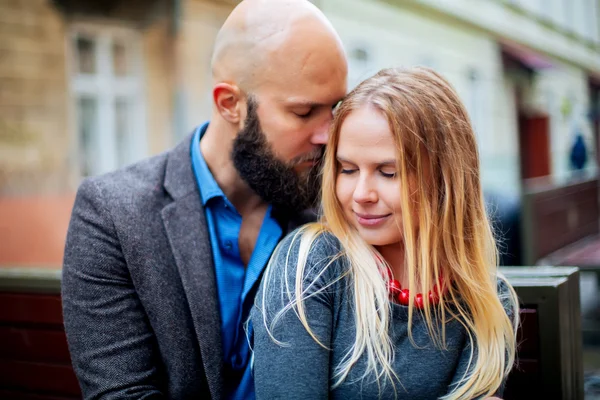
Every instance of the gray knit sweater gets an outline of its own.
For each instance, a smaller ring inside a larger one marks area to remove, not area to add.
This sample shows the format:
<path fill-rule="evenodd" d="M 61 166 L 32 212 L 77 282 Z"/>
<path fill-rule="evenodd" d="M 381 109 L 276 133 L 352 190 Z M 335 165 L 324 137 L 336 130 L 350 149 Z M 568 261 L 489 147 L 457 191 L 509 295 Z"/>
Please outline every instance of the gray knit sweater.
<path fill-rule="evenodd" d="M 317 295 L 308 298 L 305 302 L 308 322 L 314 333 L 329 350 L 322 347 L 310 336 L 302 325 L 294 310 L 285 312 L 272 331 L 276 339 L 284 343 L 283 347 L 274 342 L 265 330 L 265 322 L 270 325 L 274 316 L 288 303 L 284 278 L 293 292 L 296 272 L 295 266 L 299 249 L 299 240 L 295 241 L 289 253 L 287 277 L 284 270 L 286 257 L 292 243 L 293 232 L 283 241 L 280 251 L 276 254 L 270 273 L 265 275 L 251 313 L 254 336 L 254 374 L 257 399 L 412 399 L 435 399 L 448 393 L 464 374 L 468 364 L 470 351 L 469 340 L 463 327 L 457 320 L 446 324 L 447 351 L 435 347 L 430 338 L 424 320 L 418 311 L 413 314 L 413 337 L 417 347 L 412 344 L 407 334 L 408 318 L 408 307 L 392 304 L 392 320 L 390 328 L 390 336 L 395 349 L 393 368 L 399 378 L 395 383 L 396 392 L 389 381 L 380 380 L 380 388 L 372 376 L 361 380 L 366 364 L 366 357 L 362 357 L 352 369 L 350 374 L 341 386 L 331 390 L 334 372 L 354 342 L 355 336 L 352 290 L 348 276 L 337 280 L 348 268 L 346 259 L 339 258 L 325 270 L 328 260 L 340 252 L 339 242 L 332 235 L 326 234 L 319 237 L 311 249 L 305 271 L 305 286 L 322 273 L 310 293 L 335 282 Z M 261 311 L 264 292 L 268 318 L 264 321 Z M 507 290 L 501 283 L 499 296 Z M 496 395 L 502 395 L 501 389 Z"/>

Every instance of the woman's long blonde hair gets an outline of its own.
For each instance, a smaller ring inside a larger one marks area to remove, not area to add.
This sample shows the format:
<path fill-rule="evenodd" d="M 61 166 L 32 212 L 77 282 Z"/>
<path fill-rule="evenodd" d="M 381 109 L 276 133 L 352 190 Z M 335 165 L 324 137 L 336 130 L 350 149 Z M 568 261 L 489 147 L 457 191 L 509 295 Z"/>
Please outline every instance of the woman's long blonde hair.
<path fill-rule="evenodd" d="M 405 267 L 410 275 L 408 286 L 410 293 L 427 293 L 441 277 L 449 283 L 438 304 L 430 306 L 428 296 L 424 296 L 425 305 L 422 312 L 432 340 L 439 348 L 446 349 L 445 326 L 452 319 L 458 320 L 468 333 L 471 351 L 469 367 L 459 383 L 445 399 L 470 399 L 481 395 L 490 396 L 497 390 L 513 365 L 515 352 L 518 305 L 515 291 L 507 283 L 508 297 L 499 299 L 497 286 L 498 278 L 502 279 L 497 270 L 497 248 L 485 207 L 481 185 L 478 154 L 475 136 L 466 111 L 451 85 L 433 70 L 425 68 L 385 69 L 360 84 L 348 95 L 335 112 L 323 168 L 322 213 L 320 222 L 308 225 L 299 231 L 294 240 L 300 240 L 295 287 L 284 291 L 288 294 L 289 304 L 281 313 L 293 308 L 312 337 L 321 344 L 310 328 L 303 304 L 309 293 L 302 284 L 309 252 L 315 239 L 324 232 L 330 232 L 341 241 L 342 254 L 348 261 L 353 294 L 356 336 L 353 346 L 335 371 L 333 389 L 344 382 L 352 368 L 362 356 L 366 356 L 367 366 L 363 378 L 371 374 L 379 381 L 381 377 L 403 381 L 393 370 L 394 348 L 388 333 L 391 317 L 386 278 L 381 272 L 388 265 L 374 254 L 376 250 L 365 242 L 347 220 L 335 193 L 339 167 L 335 157 L 342 124 L 351 112 L 365 106 L 373 107 L 386 117 L 397 147 L 397 168 L 400 182 L 414 181 L 415 185 L 401 185 L 402 209 L 414 211 L 402 213 L 402 230 L 405 252 Z M 411 297 L 409 307 L 408 331 L 412 342 L 412 323 L 415 306 Z M 277 317 L 266 330 L 271 331 Z M 508 316 L 503 303 L 511 310 Z"/>

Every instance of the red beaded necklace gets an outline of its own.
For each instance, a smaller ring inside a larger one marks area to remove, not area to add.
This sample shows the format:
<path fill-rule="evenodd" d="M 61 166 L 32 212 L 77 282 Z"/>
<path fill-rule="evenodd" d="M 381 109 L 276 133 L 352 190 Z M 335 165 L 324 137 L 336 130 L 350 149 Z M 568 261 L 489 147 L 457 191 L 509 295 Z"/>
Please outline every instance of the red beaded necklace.
<path fill-rule="evenodd" d="M 407 306 L 410 299 L 410 293 L 408 289 L 409 288 L 403 289 L 398 279 L 394 279 L 392 272 L 389 268 L 386 268 L 387 273 L 388 291 L 390 300 L 403 305 L 403 306 Z M 440 300 L 440 286 L 444 292 L 446 288 L 441 276 L 437 285 L 433 285 L 433 290 L 430 290 L 428 294 L 429 300 L 429 304 L 433 305 L 438 303 Z M 423 300 L 423 293 L 417 293 L 414 300 L 415 307 L 421 309 L 425 306 L 425 302 Z M 375 256 L 380 263 L 384 262 L 377 253 Z"/>
<path fill-rule="evenodd" d="M 403 289 L 400 283 L 397 279 L 390 279 L 388 281 L 388 291 L 390 300 L 405 306 L 409 305 L 410 294 L 408 288 Z M 432 305 L 439 303 L 439 286 L 436 284 L 428 293 L 429 303 Z M 423 293 L 417 293 L 414 298 L 414 304 L 418 309 L 422 309 L 424 305 Z M 444 287 L 442 281 L 440 278 L 440 286 Z"/>
<path fill-rule="evenodd" d="M 388 289 L 390 301 L 393 301 L 405 306 L 409 306 L 410 295 L 408 287 L 403 289 L 399 280 L 393 278 L 391 270 L 387 267 Z M 428 292 L 428 296 L 430 305 L 436 305 L 439 301 L 440 287 L 445 291 L 445 286 L 441 276 L 438 283 L 434 285 L 433 289 Z M 424 299 L 422 293 L 417 293 L 414 298 L 414 306 L 421 310 L 424 306 Z M 380 261 L 381 261 L 380 257 L 376 256 Z"/>

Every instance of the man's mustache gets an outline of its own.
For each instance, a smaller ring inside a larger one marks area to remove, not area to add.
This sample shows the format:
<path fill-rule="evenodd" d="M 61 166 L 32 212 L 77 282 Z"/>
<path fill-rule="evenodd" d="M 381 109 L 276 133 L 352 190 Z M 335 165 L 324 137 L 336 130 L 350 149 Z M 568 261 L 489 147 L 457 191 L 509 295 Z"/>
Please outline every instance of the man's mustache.
<path fill-rule="evenodd" d="M 324 156 L 324 147 L 322 147 L 312 152 L 301 155 L 293 159 L 290 163 L 293 166 L 297 165 L 302 163 L 311 161 L 318 162 L 322 161 L 322 160 Z"/>

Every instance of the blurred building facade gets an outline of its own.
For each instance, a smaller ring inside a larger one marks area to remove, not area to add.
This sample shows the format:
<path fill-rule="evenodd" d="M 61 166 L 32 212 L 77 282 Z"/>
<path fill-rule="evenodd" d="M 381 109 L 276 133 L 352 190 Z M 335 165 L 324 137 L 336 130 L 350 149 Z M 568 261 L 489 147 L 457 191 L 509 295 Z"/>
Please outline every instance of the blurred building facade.
<path fill-rule="evenodd" d="M 427 0 L 402 2 L 348 1 L 320 1 L 346 44 L 353 68 L 353 81 L 357 82 L 383 66 L 426 65 L 435 68 L 453 83 L 469 111 L 480 145 L 484 186 L 489 189 L 519 193 L 522 179 L 549 176 L 554 183 L 570 180 L 572 173 L 569 163 L 569 152 L 576 134 L 580 131 L 591 154 L 584 170 L 590 175 L 596 174 L 595 142 L 592 116 L 597 114 L 590 82 L 595 81 L 600 68 L 598 1 L 524 0 L 517 1 Z M 519 124 L 539 119 L 547 125 L 544 140 L 535 141 L 533 149 L 523 148 L 529 143 L 520 143 Z M 525 166 L 521 172 L 521 159 L 540 159 L 541 166 Z"/>
<path fill-rule="evenodd" d="M 109 171 L 170 148 L 195 126 L 210 118 L 210 58 L 213 42 L 219 28 L 237 1 L 229 0 L 0 0 L 0 237 L 0 264 L 60 264 L 69 213 L 77 186 L 83 177 Z M 426 65 L 440 71 L 457 89 L 469 112 L 479 140 L 484 188 L 520 199 L 530 182 L 560 188 L 575 179 L 595 179 L 597 168 L 598 126 L 600 82 L 600 1 L 588 0 L 315 0 L 341 35 L 350 61 L 350 87 L 384 67 Z M 580 170 L 574 170 L 570 155 L 577 138 L 582 137 L 588 159 Z"/>

